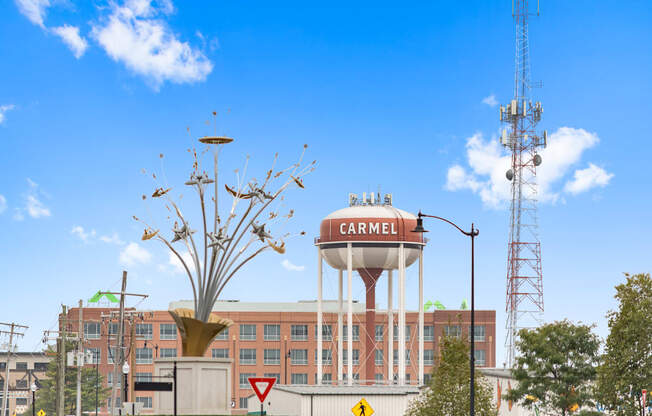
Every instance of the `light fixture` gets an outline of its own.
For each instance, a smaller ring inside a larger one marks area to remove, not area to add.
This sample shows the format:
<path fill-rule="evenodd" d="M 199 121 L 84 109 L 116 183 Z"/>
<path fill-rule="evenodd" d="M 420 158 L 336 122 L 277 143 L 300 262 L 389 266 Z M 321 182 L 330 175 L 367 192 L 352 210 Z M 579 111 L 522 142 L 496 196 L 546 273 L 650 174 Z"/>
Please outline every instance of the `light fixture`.
<path fill-rule="evenodd" d="M 125 362 L 122 367 L 122 370 L 123 374 L 127 375 L 129 373 L 130 367 L 128 363 L 126 362 Z"/>
<path fill-rule="evenodd" d="M 38 391 L 37 390 L 37 385 L 34 383 L 32 383 L 30 388 L 32 392 Z"/>

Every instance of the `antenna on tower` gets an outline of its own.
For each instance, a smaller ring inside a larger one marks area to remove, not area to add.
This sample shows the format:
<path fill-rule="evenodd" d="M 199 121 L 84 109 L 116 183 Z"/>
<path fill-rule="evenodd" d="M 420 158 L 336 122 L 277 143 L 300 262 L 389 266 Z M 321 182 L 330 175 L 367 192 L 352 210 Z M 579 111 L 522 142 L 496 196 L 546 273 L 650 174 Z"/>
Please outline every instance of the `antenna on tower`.
<path fill-rule="evenodd" d="M 516 43 L 514 95 L 509 104 L 500 106 L 500 121 L 507 125 L 500 137 L 500 143 L 508 149 L 511 155 L 511 165 L 505 176 L 511 183 L 510 230 L 508 248 L 508 260 L 506 290 L 506 364 L 511 369 L 514 363 L 516 341 L 519 329 L 535 327 L 541 323 L 544 310 L 540 243 L 538 235 L 537 206 L 537 168 L 543 161 L 537 150 L 547 145 L 547 132 L 537 133 L 536 126 L 541 119 L 543 109 L 540 102 L 531 103 L 530 94 L 533 85 L 530 81 L 530 68 L 528 22 L 528 0 L 512 0 L 512 13 L 516 27 Z M 537 0 L 537 15 L 539 15 L 539 1 Z"/>

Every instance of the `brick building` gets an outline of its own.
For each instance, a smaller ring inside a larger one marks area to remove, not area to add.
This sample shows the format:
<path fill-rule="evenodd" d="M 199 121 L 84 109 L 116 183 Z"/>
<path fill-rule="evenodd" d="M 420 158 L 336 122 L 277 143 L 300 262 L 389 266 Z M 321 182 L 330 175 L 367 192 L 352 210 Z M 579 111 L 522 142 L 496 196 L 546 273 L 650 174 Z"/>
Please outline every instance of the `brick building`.
<path fill-rule="evenodd" d="M 304 301 L 289 303 L 256 303 L 233 301 L 218 301 L 214 308 L 214 314 L 234 320 L 234 325 L 216 337 L 206 352 L 206 356 L 233 358 L 232 385 L 234 408 L 247 408 L 247 399 L 252 393 L 246 378 L 256 376 L 276 377 L 281 384 L 316 384 L 317 372 L 316 301 Z M 136 311 L 132 325 L 126 320 L 125 343 L 131 370 L 129 376 L 129 401 L 143 402 L 145 414 L 152 411 L 153 393 L 133 391 L 133 380 L 151 381 L 154 370 L 153 361 L 158 357 L 176 357 L 181 355 L 181 342 L 174 322 L 167 311 Z M 110 321 L 101 317 L 116 309 L 98 308 L 84 308 L 83 315 L 86 349 L 92 349 L 98 358 L 99 368 L 109 386 L 112 382 L 113 359 L 116 355 L 115 348 L 117 329 L 117 320 Z M 436 310 L 425 313 L 424 340 L 424 358 L 426 381 L 432 368 L 442 335 L 468 336 L 470 324 L 470 310 Z M 324 301 L 323 357 L 323 379 L 324 383 L 337 382 L 337 317 L 335 301 Z M 495 311 L 476 311 L 476 363 L 478 367 L 495 367 Z M 374 337 L 376 348 L 374 355 L 376 382 L 385 383 L 387 378 L 388 350 L 386 311 L 377 310 Z M 359 379 L 358 374 L 364 374 L 365 341 L 365 305 L 354 302 L 353 353 L 354 380 Z M 417 332 L 418 312 L 409 310 L 406 314 L 406 378 L 408 383 L 417 384 Z M 75 332 L 78 325 L 78 308 L 72 308 L 68 314 L 68 330 Z M 192 301 L 180 301 L 169 304 L 171 309 L 183 307 L 192 308 Z M 398 331 L 394 330 L 394 375 L 398 364 L 396 338 Z M 103 402 L 101 412 L 107 414 L 107 404 Z M 342 361 L 347 362 L 346 346 Z"/>
<path fill-rule="evenodd" d="M 32 401 L 32 397 L 30 388 L 33 383 L 40 387 L 40 381 L 46 378 L 46 373 L 48 364 L 52 358 L 41 352 L 16 352 L 11 354 L 9 361 L 8 399 L 8 406 L 5 415 L 22 414 L 30 407 Z M 0 413 L 2 412 L 3 404 L 3 397 L 5 386 L 5 379 L 8 357 L 6 351 L 0 354 Z"/>

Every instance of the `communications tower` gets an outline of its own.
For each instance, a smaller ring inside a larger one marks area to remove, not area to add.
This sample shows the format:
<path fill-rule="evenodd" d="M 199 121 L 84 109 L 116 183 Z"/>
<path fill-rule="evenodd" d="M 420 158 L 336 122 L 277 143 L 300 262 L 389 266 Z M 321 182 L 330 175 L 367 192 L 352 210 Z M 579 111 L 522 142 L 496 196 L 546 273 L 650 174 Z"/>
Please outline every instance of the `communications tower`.
<path fill-rule="evenodd" d="M 509 149 L 511 156 L 511 167 L 506 173 L 507 180 L 511 181 L 511 209 L 506 288 L 506 364 L 508 368 L 513 368 L 515 353 L 515 343 L 520 329 L 534 327 L 541 323 L 544 309 L 540 242 L 538 237 L 537 204 L 537 183 L 536 176 L 537 168 L 542 162 L 541 156 L 537 153 L 538 149 L 546 146 L 547 138 L 546 130 L 539 136 L 535 130 L 543 112 L 541 102 L 531 102 L 531 88 L 528 28 L 529 9 L 528 0 L 513 0 L 513 15 L 516 34 L 514 92 L 513 98 L 509 104 L 500 106 L 500 119 L 507 127 L 503 129 L 500 139 L 502 145 Z"/>

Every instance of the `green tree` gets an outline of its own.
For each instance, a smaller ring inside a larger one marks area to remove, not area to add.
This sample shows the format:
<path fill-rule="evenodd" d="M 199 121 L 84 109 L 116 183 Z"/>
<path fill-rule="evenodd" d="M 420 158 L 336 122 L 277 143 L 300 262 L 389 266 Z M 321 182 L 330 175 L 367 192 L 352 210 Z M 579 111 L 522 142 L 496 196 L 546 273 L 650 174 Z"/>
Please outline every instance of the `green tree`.
<path fill-rule="evenodd" d="M 437 359 L 436 365 L 433 369 L 430 384 L 417 399 L 411 403 L 407 412 L 406 416 L 468 416 L 470 412 L 470 374 L 469 351 L 468 343 L 455 337 L 443 337 L 441 347 L 441 355 Z M 494 403 L 492 389 L 487 381 L 480 372 L 475 371 L 475 413 L 479 416 L 497 416 L 497 409 Z"/>
<path fill-rule="evenodd" d="M 505 398 L 531 408 L 536 404 L 538 408 L 552 414 L 564 415 L 583 407 L 594 407 L 592 382 L 595 380 L 600 340 L 592 331 L 593 326 L 577 325 L 565 320 L 544 325 L 532 330 L 524 329 L 520 331 L 517 343 L 518 354 L 512 374 L 518 385 L 505 395 Z M 585 410 L 585 414 L 593 413 Z"/>
<path fill-rule="evenodd" d="M 82 412 L 88 412 L 95 411 L 96 396 L 96 380 L 98 380 L 98 402 L 99 406 L 106 402 L 110 389 L 103 387 L 104 383 L 104 377 L 100 374 L 96 377 L 96 372 L 94 367 L 82 367 L 82 381 L 81 392 Z M 47 414 L 51 416 L 56 414 L 56 390 L 57 360 L 53 359 L 48 365 L 46 373 L 47 378 L 40 381 L 40 387 L 36 393 L 36 411 L 43 409 Z M 64 407 L 66 414 L 75 414 L 76 408 L 77 371 L 76 367 L 67 367 L 65 372 Z M 67 352 L 74 350 L 74 345 L 70 342 L 66 347 Z M 56 351 L 50 347 L 45 353 L 56 355 Z M 27 413 L 31 415 L 31 406 Z"/>
<path fill-rule="evenodd" d="M 651 389 L 652 385 L 652 280 L 649 274 L 637 274 L 632 276 L 625 274 L 626 282 L 617 286 L 615 298 L 619 301 L 618 310 L 610 311 L 607 315 L 610 332 L 607 338 L 605 351 L 598 370 L 596 399 L 617 416 L 637 416 L 641 414 L 641 408 L 638 396 L 643 388 Z"/>

